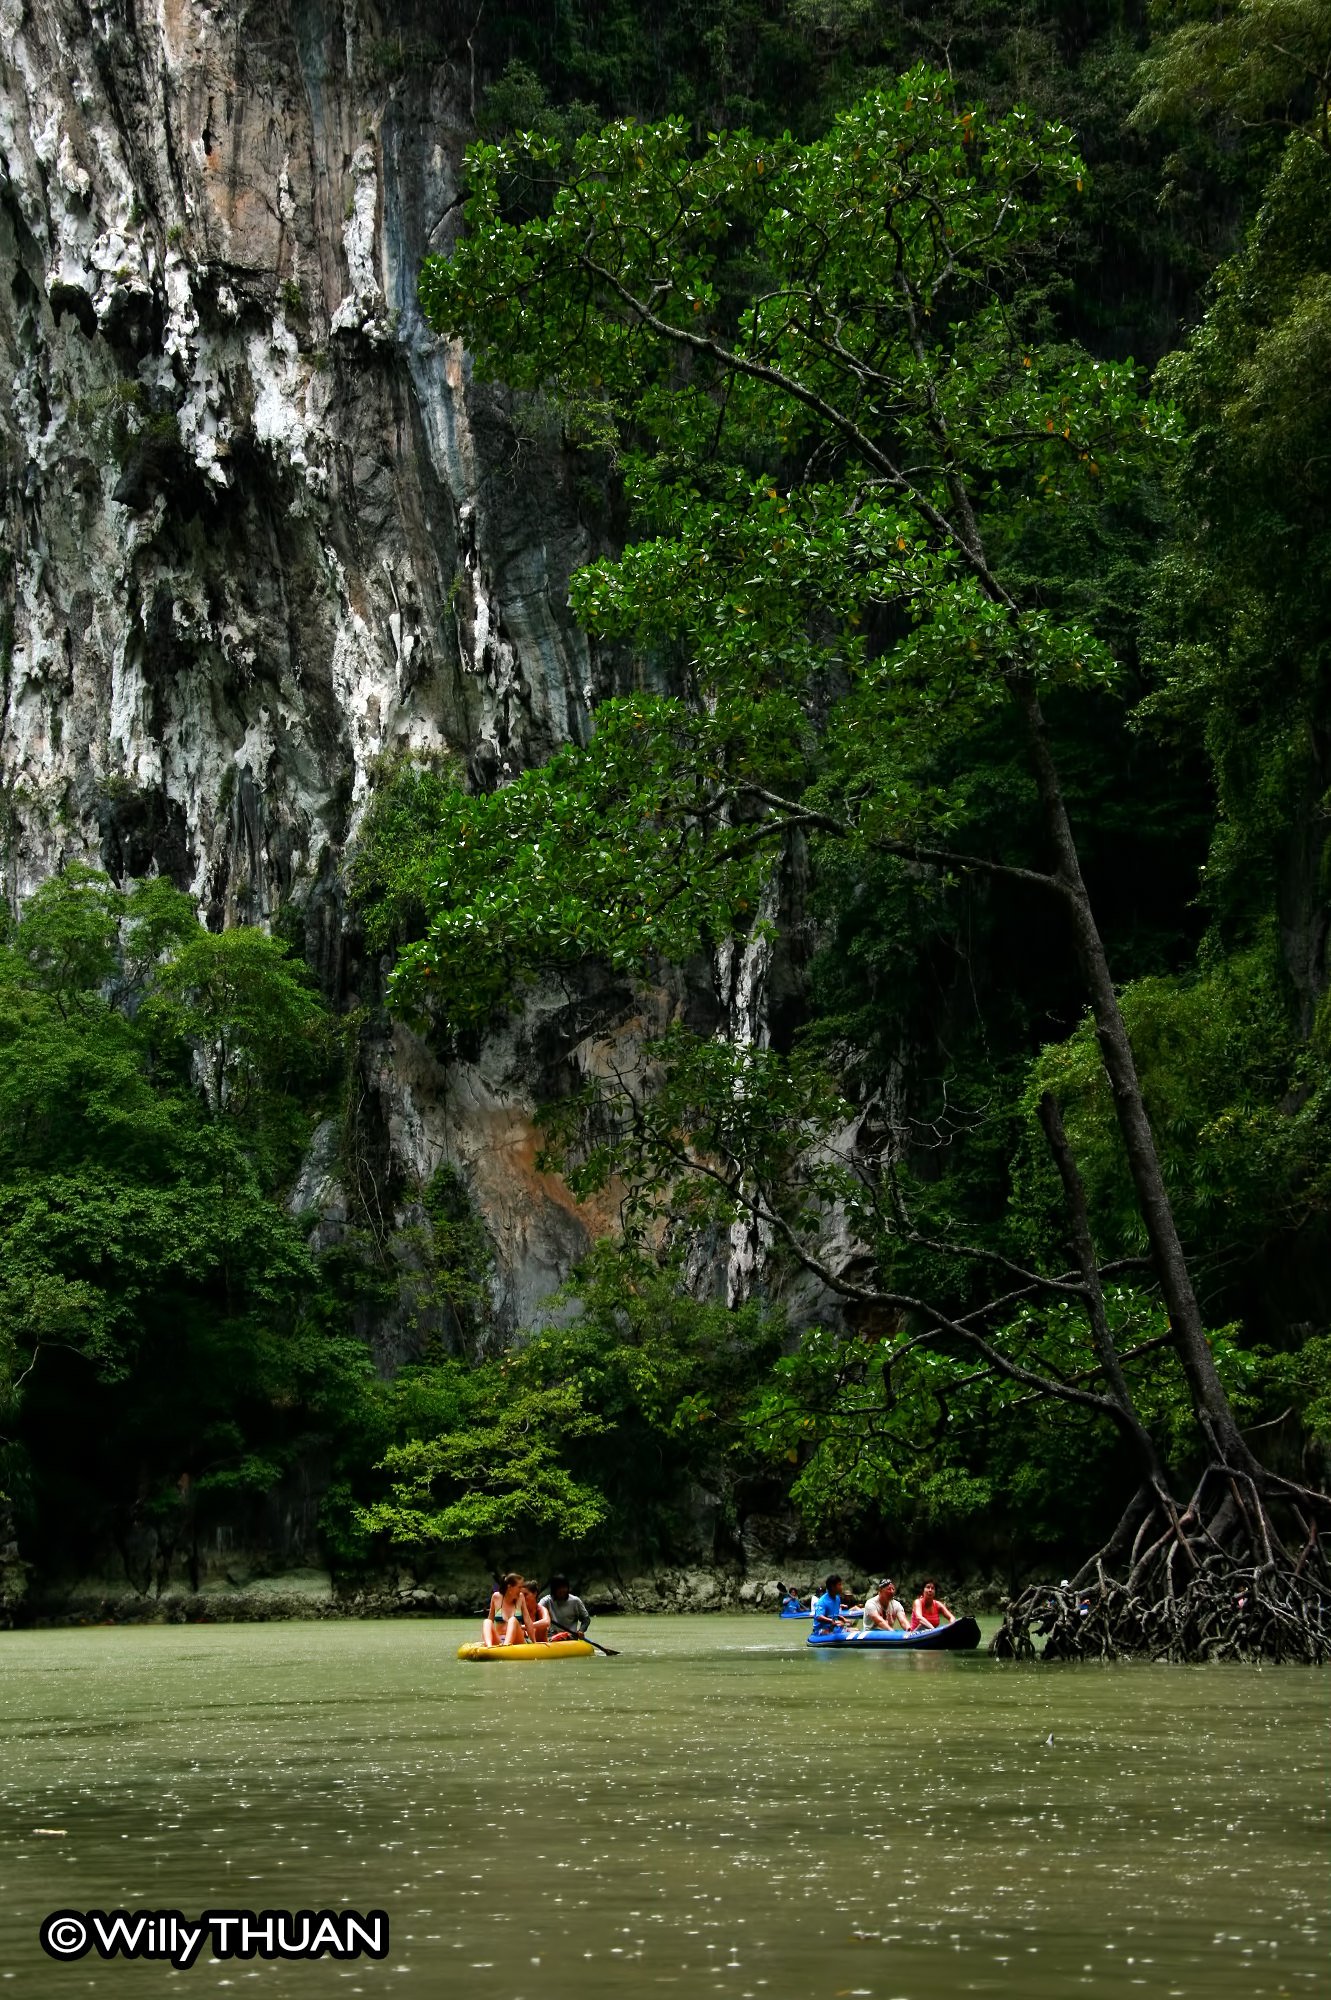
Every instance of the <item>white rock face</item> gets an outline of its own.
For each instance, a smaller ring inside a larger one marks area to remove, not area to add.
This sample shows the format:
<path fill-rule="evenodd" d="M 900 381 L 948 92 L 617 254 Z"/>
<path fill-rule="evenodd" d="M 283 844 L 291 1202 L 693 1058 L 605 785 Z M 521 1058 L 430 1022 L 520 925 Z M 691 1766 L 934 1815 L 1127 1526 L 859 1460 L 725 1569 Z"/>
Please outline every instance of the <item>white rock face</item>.
<path fill-rule="evenodd" d="M 270 921 L 284 902 L 305 913 L 308 954 L 340 998 L 373 999 L 378 975 L 348 952 L 337 865 L 385 759 L 406 751 L 453 755 L 490 785 L 584 733 L 597 667 L 566 613 L 567 574 L 590 553 L 554 443 L 534 442 L 507 422 L 502 398 L 473 391 L 464 355 L 432 336 L 415 304 L 418 267 L 455 229 L 469 90 L 464 25 L 455 58 L 387 76 L 372 54 L 377 20 L 361 1 L 160 0 L 89 8 L 68 0 L 0 0 L 0 866 L 12 904 L 68 859 L 91 860 L 119 878 L 162 872 L 187 889 L 210 924 Z M 451 1079 L 399 1038 L 369 1065 L 403 1175 L 455 1158 L 475 1182 L 497 1237 L 506 1314 L 519 1314 L 586 1240 L 587 1221 L 532 1168 L 529 1051 L 520 1038 Z"/>

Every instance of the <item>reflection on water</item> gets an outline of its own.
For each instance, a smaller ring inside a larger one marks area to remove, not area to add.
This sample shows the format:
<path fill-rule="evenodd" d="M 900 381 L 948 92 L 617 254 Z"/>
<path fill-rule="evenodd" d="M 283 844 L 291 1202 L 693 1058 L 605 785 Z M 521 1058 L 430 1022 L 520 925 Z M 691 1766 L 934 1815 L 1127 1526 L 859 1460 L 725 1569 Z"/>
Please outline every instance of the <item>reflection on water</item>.
<path fill-rule="evenodd" d="M 105 1629 L 0 1635 L 0 1997 L 238 1989 L 268 1996 L 462 1991 L 478 2000 L 589 2000 L 658 1988 L 744 2000 L 920 2000 L 939 1991 L 1052 1999 L 1135 1995 L 1252 2000 L 1327 1992 L 1327 1675 L 1303 1670 L 1015 1667 L 977 1656 L 811 1656 L 778 1620 L 715 1618 L 602 1621 L 598 1635 L 622 1656 L 520 1670 L 462 1665 L 452 1655 L 470 1627 L 434 1622 Z M 38 1919 L 56 1907 L 293 1908 L 343 1905 L 390 1912 L 394 1946 L 384 1963 L 209 1962 L 176 1975 L 166 1965 L 46 1961 L 34 1941 Z"/>

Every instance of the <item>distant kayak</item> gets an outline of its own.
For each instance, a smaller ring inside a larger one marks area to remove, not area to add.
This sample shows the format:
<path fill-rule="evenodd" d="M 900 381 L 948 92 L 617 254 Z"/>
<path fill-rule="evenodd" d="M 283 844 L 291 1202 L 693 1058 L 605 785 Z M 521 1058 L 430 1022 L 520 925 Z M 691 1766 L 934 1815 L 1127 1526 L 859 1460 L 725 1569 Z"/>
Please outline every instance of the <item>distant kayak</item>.
<path fill-rule="evenodd" d="M 464 1644 L 458 1649 L 457 1658 L 470 1662 L 547 1663 L 559 1660 L 595 1657 L 596 1649 L 585 1640 L 572 1639 L 564 1641 L 491 1646 L 478 1642 Z"/>
<path fill-rule="evenodd" d="M 794 1611 L 783 1609 L 778 1614 L 781 1619 L 810 1621 L 814 1615 L 811 1610 Z M 863 1617 L 863 1607 L 858 1607 L 844 1612 L 842 1616 L 848 1619 L 857 1620 Z"/>
<path fill-rule="evenodd" d="M 888 1632 L 872 1631 L 859 1636 L 838 1632 L 809 1635 L 806 1645 L 820 1649 L 841 1649 L 853 1651 L 931 1651 L 974 1650 L 980 1643 L 980 1628 L 973 1618 L 963 1617 L 934 1628 L 923 1627 L 911 1632 Z"/>

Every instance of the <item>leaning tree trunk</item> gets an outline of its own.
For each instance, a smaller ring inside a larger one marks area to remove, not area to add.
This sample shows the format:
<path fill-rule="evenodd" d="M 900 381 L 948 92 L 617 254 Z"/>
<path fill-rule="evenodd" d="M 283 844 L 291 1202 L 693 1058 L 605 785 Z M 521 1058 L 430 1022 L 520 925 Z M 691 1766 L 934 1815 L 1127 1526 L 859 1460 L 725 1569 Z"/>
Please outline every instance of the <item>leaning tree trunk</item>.
<path fill-rule="evenodd" d="M 1145 1443 L 1146 1476 L 1109 1543 L 1067 1584 L 1033 1587 L 1007 1605 L 995 1651 L 1029 1657 L 1041 1635 L 1046 1659 L 1142 1655 L 1164 1659 L 1233 1658 L 1322 1662 L 1331 1659 L 1331 1576 L 1322 1536 L 1331 1526 L 1331 1499 L 1268 1472 L 1248 1448 L 1219 1375 L 1169 1201 L 1129 1037 L 1089 897 L 1037 695 L 1028 683 L 1017 691 L 1060 884 L 1063 888 L 1105 1070 L 1176 1353 L 1186 1380 L 1208 1461 L 1187 1504 L 1178 1506 L 1165 1470 Z M 1045 1097 L 1040 1115 L 1062 1182 L 1094 1335 L 1110 1393 L 1140 1425 L 1105 1316 L 1084 1193 L 1054 1099 Z"/>
<path fill-rule="evenodd" d="M 1068 1584 L 1032 1587 L 1007 1605 L 995 1651 L 1030 1658 L 1043 1635 L 1045 1659 L 1142 1655 L 1167 1660 L 1256 1659 L 1318 1663 L 1331 1659 L 1331 1576 L 1321 1535 L 1331 1513 L 1327 1496 L 1297 1488 L 1260 1467 L 1246 1445 L 1215 1367 L 1164 1184 L 1126 1030 L 1080 871 L 1052 761 L 1042 740 L 1052 821 L 1064 830 L 1058 862 L 1070 890 L 1080 959 L 1092 994 L 1100 1045 L 1174 1337 L 1210 1459 L 1188 1503 L 1180 1509 L 1131 1397 L 1106 1315 L 1083 1186 L 1055 1098 L 1046 1092 L 1038 1110 L 1062 1182 L 1072 1241 L 1103 1372 L 1113 1398 L 1139 1427 L 1147 1474 L 1109 1542 Z M 1273 1504 L 1287 1517 L 1284 1533 L 1273 1516 Z"/>
<path fill-rule="evenodd" d="M 1076 952 L 1089 995 L 1103 1067 L 1110 1084 L 1116 1117 L 1178 1357 L 1186 1378 L 1198 1423 L 1214 1460 L 1260 1481 L 1264 1474 L 1242 1436 L 1216 1366 L 1173 1215 L 1126 1026 L 1087 889 L 1037 694 L 1027 683 L 1017 690 L 1048 834 L 1055 852 L 1056 874 L 1064 890 L 1072 924 Z"/>
<path fill-rule="evenodd" d="M 1035 680 L 1029 672 L 1017 667 L 1007 679 L 1020 716 L 1054 863 L 1053 876 L 1071 920 L 1075 951 L 1089 997 L 1103 1067 L 1110 1084 L 1115 1113 L 1177 1353 L 1186 1378 L 1199 1427 L 1215 1460 L 1261 1481 L 1264 1473 L 1242 1436 L 1216 1367 L 1168 1196 L 1130 1040 L 1086 884 Z M 974 507 L 937 400 L 931 396 L 933 423 L 956 516 L 953 541 L 986 594 L 1017 620 L 1020 609 L 990 568 Z"/>
<path fill-rule="evenodd" d="M 1319 1660 L 1331 1657 L 1331 1580 L 1320 1532 L 1331 1527 L 1331 1499 L 1276 1478 L 1259 1463 L 1244 1440 L 1217 1368 L 1173 1215 L 1129 1037 L 1090 899 L 1034 679 L 1019 668 L 1008 677 L 1024 730 L 1054 864 L 1053 880 L 1067 909 L 1137 1202 L 1208 1463 L 1187 1506 L 1180 1510 L 1148 1438 L 1136 1437 L 1146 1468 L 1141 1488 L 1109 1542 L 1069 1585 L 1029 1591 L 1009 1605 L 994 1650 L 1020 1654 L 1033 1652 L 1033 1632 L 1044 1632 L 1046 1657 L 1143 1653 L 1164 1658 L 1237 1657 Z M 1122 1411 L 1122 1428 L 1143 1432 L 1105 1318 L 1080 1182 L 1055 1109 L 1045 1129 L 1063 1181 L 1092 1324 L 1111 1398 Z M 973 505 L 939 400 L 930 394 L 930 414 L 956 519 L 948 531 L 985 593 L 1018 620 L 1018 606 L 989 567 Z M 1271 1512 L 1276 1504 L 1289 1523 L 1282 1534 Z M 911 320 L 922 362 L 922 338 Z"/>

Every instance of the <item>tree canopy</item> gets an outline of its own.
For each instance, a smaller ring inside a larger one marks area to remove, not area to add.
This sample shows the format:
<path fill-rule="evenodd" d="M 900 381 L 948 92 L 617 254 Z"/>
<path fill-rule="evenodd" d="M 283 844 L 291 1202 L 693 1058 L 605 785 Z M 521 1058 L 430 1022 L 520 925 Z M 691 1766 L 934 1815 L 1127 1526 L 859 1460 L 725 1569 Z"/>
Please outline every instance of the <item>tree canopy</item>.
<path fill-rule="evenodd" d="M 453 935 L 506 975 L 592 943 L 623 959 L 751 931 L 774 851 L 793 840 L 849 842 L 853 854 L 1002 879 L 1049 895 L 1080 956 L 1142 1211 L 1203 1426 L 1234 1432 L 1193 1299 L 1068 814 L 1041 701 L 1113 684 L 1113 660 L 1090 626 L 1027 587 L 1014 557 L 1029 519 L 1141 481 L 1163 424 L 1137 393 L 1131 371 L 1031 334 L 1033 270 L 1084 175 L 1068 133 L 1017 110 L 995 119 L 955 103 L 948 78 L 920 68 L 836 118 L 828 138 L 803 147 L 726 132 L 693 149 L 683 128 L 622 125 L 577 141 L 563 174 L 555 141 L 528 140 L 525 155 L 552 168 L 549 204 L 511 223 L 500 212 L 518 163 L 511 148 L 476 149 L 467 240 L 421 279 L 425 309 L 511 382 L 559 395 L 620 437 L 643 538 L 580 578 L 574 600 L 588 625 L 643 648 L 683 640 L 690 693 L 617 705 L 588 749 L 446 822 L 427 932 L 396 973 L 399 992 L 441 978 L 446 1009 Z M 953 839 L 990 767 L 967 752 L 992 712 L 1007 711 L 1038 807 L 1044 866 L 968 849 Z M 719 1101 L 753 1096 L 741 1079 Z M 880 1303 L 908 1303 L 889 1283 Z"/>
<path fill-rule="evenodd" d="M 421 920 L 393 975 L 396 1001 L 452 1026 L 478 1019 L 533 977 L 595 957 L 640 977 L 698 951 L 777 939 L 792 867 L 835 851 L 843 885 L 887 864 L 928 895 L 968 879 L 1049 899 L 1050 941 L 1077 961 L 1131 1198 L 1101 1254 L 1053 1063 L 1010 1114 L 1010 1143 L 1046 1145 L 1046 1195 L 1013 1200 L 977 1234 L 951 1176 L 931 1179 L 891 1121 L 867 1148 L 864 1096 L 845 1099 L 807 1058 L 673 1030 L 642 1074 L 594 1091 L 590 1123 L 556 1119 L 577 1187 L 621 1171 L 679 1218 L 680 1198 L 755 1219 L 774 1244 L 849 1306 L 895 1316 L 882 1335 L 887 1410 L 903 1402 L 898 1366 L 921 1347 L 952 1358 L 943 1398 L 991 1378 L 1111 1421 L 1169 1516 L 1160 1451 L 1189 1456 L 1170 1368 L 1185 1381 L 1202 1457 L 1264 1489 L 1269 1482 L 1238 1427 L 1241 1378 L 1221 1379 L 1225 1336 L 1208 1337 L 1134 1049 L 1085 874 L 1060 764 L 1093 713 L 1124 691 L 1123 669 L 1099 628 L 1109 601 L 1071 551 L 1069 528 L 1128 513 L 1176 473 L 1179 417 L 1146 395 L 1130 363 L 1105 363 L 1059 335 L 1041 285 L 1086 173 L 1068 132 L 1017 109 L 997 117 L 958 102 L 949 78 L 920 67 L 838 115 L 817 141 L 621 122 L 568 143 L 546 134 L 473 149 L 466 238 L 421 277 L 426 314 L 518 393 L 555 401 L 572 440 L 609 454 L 625 486 L 635 537 L 574 580 L 574 605 L 586 627 L 682 689 L 603 704 L 594 740 L 487 798 L 441 789 L 435 798 L 436 855 L 414 877 Z M 1142 1272 L 1144 1249 L 1165 1316 L 1140 1281 L 1106 1290 L 1110 1273 Z M 821 1249 L 833 1215 L 850 1222 L 850 1256 Z M 997 769 L 1007 785 L 1003 814 L 985 816 Z M 1134 1387 L 1123 1354 L 1152 1356 Z"/>
<path fill-rule="evenodd" d="M 1102 1545 L 1095 1614 L 1047 1592 L 1057 1646 L 1289 1653 L 1325 1650 L 1328 1390 L 1326 415 L 1331 294 L 1327 0 L 1240 0 L 1236 6 L 995 10 L 963 0 L 727 0 L 699 15 L 685 0 L 570 0 L 547 17 L 501 3 L 472 28 L 477 124 L 461 238 L 421 274 L 424 310 L 488 381 L 487 419 L 551 441 L 596 553 L 571 586 L 605 688 L 591 738 L 493 791 L 446 761 L 384 765 L 348 861 L 356 919 L 391 976 L 338 1029 L 294 954 L 254 930 L 212 935 L 175 890 L 71 867 L 16 911 L 0 942 L 0 1479 L 42 1563 L 155 1523 L 162 1544 L 317 1463 L 326 1546 L 342 1568 L 550 1548 L 665 1553 L 769 1516 L 868 1547 L 885 1533 L 1002 1564 Z M 626 1227 L 506 1349 L 496 1318 L 496 1249 L 457 1165 L 417 1183 L 372 1129 L 364 1080 L 382 997 L 452 1062 L 553 978 L 571 1000 L 540 1018 L 546 1053 L 568 1026 L 545 1159 L 579 1193 L 613 1191 Z M 316 1229 L 290 1203 L 313 1134 L 339 1195 Z M 421 55 L 403 36 L 372 58 L 386 68 Z"/>

